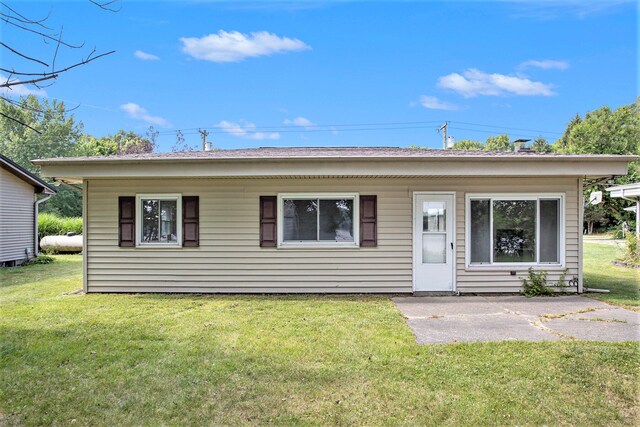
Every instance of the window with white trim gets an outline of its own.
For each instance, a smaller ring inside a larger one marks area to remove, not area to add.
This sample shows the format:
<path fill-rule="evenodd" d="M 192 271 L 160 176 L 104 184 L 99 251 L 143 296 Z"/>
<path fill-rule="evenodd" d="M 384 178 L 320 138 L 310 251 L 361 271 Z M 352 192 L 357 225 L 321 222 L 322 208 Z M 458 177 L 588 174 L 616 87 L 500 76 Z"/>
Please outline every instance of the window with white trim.
<path fill-rule="evenodd" d="M 562 256 L 563 234 L 562 230 L 563 216 L 563 197 L 559 195 L 521 196 L 506 195 L 470 195 L 467 199 L 467 265 L 514 265 L 563 264 Z"/>
<path fill-rule="evenodd" d="M 359 240 L 359 201 L 356 193 L 333 193 L 297 194 L 282 194 L 278 196 L 278 236 L 279 246 L 325 246 L 358 246 Z"/>
<path fill-rule="evenodd" d="M 169 246 L 181 246 L 182 240 L 182 210 L 181 195 L 177 194 L 148 194 L 148 195 L 136 195 L 136 233 L 138 246 L 152 246 L 156 247 Z"/>

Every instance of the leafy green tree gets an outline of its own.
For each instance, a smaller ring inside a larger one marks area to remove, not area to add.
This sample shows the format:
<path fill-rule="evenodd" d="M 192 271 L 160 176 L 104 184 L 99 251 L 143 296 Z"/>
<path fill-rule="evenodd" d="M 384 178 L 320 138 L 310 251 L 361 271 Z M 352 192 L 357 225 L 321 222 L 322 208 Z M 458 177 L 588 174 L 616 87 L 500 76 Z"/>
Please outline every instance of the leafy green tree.
<path fill-rule="evenodd" d="M 546 138 L 540 136 L 536 138 L 531 146 L 531 149 L 536 152 L 541 153 L 548 153 L 552 151 L 552 146 L 548 143 Z"/>
<path fill-rule="evenodd" d="M 461 150 L 482 150 L 484 149 L 484 145 L 482 142 L 474 140 L 466 139 L 464 140 L 456 141 L 453 146 L 452 149 Z"/>
<path fill-rule="evenodd" d="M 0 111 L 3 115 L 0 119 L 0 151 L 5 155 L 26 169 L 37 174 L 40 169 L 31 163 L 32 159 L 49 157 L 72 156 L 77 154 L 76 147 L 82 133 L 82 125 L 66 112 L 64 102 L 41 100 L 33 96 L 22 98 L 16 103 L 0 100 Z M 82 202 L 80 193 L 72 189 L 60 186 L 57 194 L 41 206 L 41 210 L 52 212 L 66 216 L 80 216 L 82 212 Z M 15 118 L 26 125 L 18 123 Z"/>
<path fill-rule="evenodd" d="M 153 152 L 157 146 L 156 142 L 158 133 L 152 126 L 147 131 L 145 136 L 140 135 L 132 131 L 119 130 L 115 135 L 109 135 L 99 138 L 88 135 L 83 135 L 80 139 L 78 146 L 78 152 L 88 156 L 103 156 L 123 154 L 137 154 Z"/>
<path fill-rule="evenodd" d="M 558 140 L 554 143 L 553 148 L 554 151 L 561 152 L 567 148 L 569 143 L 569 136 L 571 131 L 574 127 L 582 122 L 582 119 L 577 113 L 576 116 L 569 121 L 563 134 Z"/>
<path fill-rule="evenodd" d="M 578 117 L 574 118 L 568 125 L 564 135 L 555 143 L 555 151 L 563 153 L 576 154 L 640 154 L 640 97 L 634 103 L 622 106 L 615 110 L 605 106 L 587 113 L 583 120 Z"/>
<path fill-rule="evenodd" d="M 2 100 L 0 102 L 0 111 L 2 115 L 0 119 L 0 152 L 30 171 L 38 173 L 38 168 L 30 162 L 37 158 L 67 156 L 76 154 L 75 148 L 84 128 L 81 123 L 75 121 L 74 117 L 67 114 L 64 102 L 41 100 L 33 96 L 21 98 L 18 105 Z M 4 116 L 17 117 L 28 126 L 22 125 L 13 120 L 5 118 Z M 40 131 L 39 135 L 35 130 Z"/>
<path fill-rule="evenodd" d="M 39 168 L 30 162 L 34 159 L 41 158 L 77 156 L 98 156 L 152 152 L 156 146 L 157 133 L 151 126 L 144 137 L 134 132 L 121 130 L 114 135 L 97 138 L 83 133 L 83 125 L 65 110 L 64 102 L 40 100 L 33 95 L 16 101 L 0 99 L 0 152 L 31 172 L 39 173 Z M 82 197 L 80 192 L 60 184 L 57 194 L 41 206 L 42 212 L 51 212 L 63 216 L 82 216 Z"/>
<path fill-rule="evenodd" d="M 509 136 L 505 134 L 500 135 L 488 137 L 484 148 L 485 151 L 513 151 L 513 145 L 510 140 Z"/>
<path fill-rule="evenodd" d="M 615 110 L 605 106 L 586 114 L 584 118 L 576 116 L 569 122 L 563 136 L 554 143 L 553 147 L 555 152 L 574 154 L 623 154 L 640 155 L 640 97 L 633 103 L 622 106 Z M 594 223 L 603 226 L 612 223 L 619 223 L 626 221 L 635 225 L 635 216 L 623 210 L 630 203 L 622 199 L 610 198 L 605 190 L 606 186 L 600 184 L 591 186 L 584 192 L 587 199 L 591 191 L 603 191 L 603 203 L 596 208 L 589 207 L 585 208 L 585 219 L 589 230 L 594 230 Z M 640 181 L 640 162 L 636 161 L 629 164 L 629 173 L 622 177 L 615 178 L 614 185 L 620 185 Z"/>

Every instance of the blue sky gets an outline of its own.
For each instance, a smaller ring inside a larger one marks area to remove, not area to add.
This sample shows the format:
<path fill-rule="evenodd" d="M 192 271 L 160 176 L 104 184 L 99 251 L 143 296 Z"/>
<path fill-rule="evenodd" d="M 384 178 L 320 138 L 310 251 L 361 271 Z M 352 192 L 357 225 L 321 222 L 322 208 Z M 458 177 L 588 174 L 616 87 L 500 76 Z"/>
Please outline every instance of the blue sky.
<path fill-rule="evenodd" d="M 208 128 L 212 142 L 219 148 L 274 146 L 353 146 L 364 145 L 441 147 L 442 141 L 436 129 L 442 121 L 450 121 L 449 132 L 457 140 L 469 138 L 483 140 L 491 134 L 508 133 L 514 138 L 544 136 L 553 142 L 560 134 L 571 117 L 608 104 L 612 108 L 633 102 L 638 93 L 637 33 L 638 3 L 626 1 L 379 2 L 231 3 L 209 2 L 137 2 L 123 0 L 117 13 L 105 12 L 87 2 L 12 2 L 16 10 L 33 17 L 50 14 L 49 25 L 58 28 L 63 24 L 66 40 L 87 43 L 83 50 L 62 50 L 57 64 L 73 63 L 95 46 L 98 52 L 116 50 L 114 54 L 65 74 L 53 85 L 35 92 L 42 96 L 66 100 L 70 106 L 81 105 L 73 112 L 89 133 L 99 136 L 125 129 L 142 133 L 152 123 L 160 133 L 160 151 L 168 151 L 175 141 L 175 129 L 182 129 L 189 144 L 200 142 L 196 128 Z M 51 57 L 53 48 L 2 26 L 3 39 L 40 57 Z M 3 53 L 2 62 L 6 66 L 11 57 Z"/>

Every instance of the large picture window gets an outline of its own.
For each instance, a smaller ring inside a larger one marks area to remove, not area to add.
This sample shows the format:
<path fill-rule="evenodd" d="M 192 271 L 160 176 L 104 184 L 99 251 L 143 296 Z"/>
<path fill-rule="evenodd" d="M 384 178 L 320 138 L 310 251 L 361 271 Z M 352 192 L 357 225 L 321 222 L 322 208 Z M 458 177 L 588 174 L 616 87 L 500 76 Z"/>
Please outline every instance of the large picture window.
<path fill-rule="evenodd" d="M 467 221 L 467 265 L 554 264 L 561 264 L 562 226 L 562 203 L 563 199 L 561 195 L 523 196 L 503 196 L 495 195 L 487 196 L 468 196 L 467 207 L 468 212 Z"/>
<path fill-rule="evenodd" d="M 181 218 L 182 204 L 180 195 L 167 195 L 160 194 L 156 195 L 140 195 L 136 196 L 136 224 L 137 246 L 181 246 L 182 224 Z"/>
<path fill-rule="evenodd" d="M 278 208 L 279 246 L 358 246 L 358 199 L 356 194 L 285 194 L 278 197 Z"/>

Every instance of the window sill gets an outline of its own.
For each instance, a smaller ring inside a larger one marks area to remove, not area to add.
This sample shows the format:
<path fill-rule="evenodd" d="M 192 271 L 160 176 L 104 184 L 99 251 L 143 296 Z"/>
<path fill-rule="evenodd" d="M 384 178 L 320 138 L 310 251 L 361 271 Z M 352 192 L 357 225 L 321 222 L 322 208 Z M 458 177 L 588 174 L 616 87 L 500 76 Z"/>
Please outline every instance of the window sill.
<path fill-rule="evenodd" d="M 156 248 L 169 249 L 171 248 L 176 249 L 181 249 L 183 245 L 177 244 L 138 244 L 134 247 L 137 249 L 152 249 Z"/>
<path fill-rule="evenodd" d="M 536 271 L 562 271 L 566 269 L 566 266 L 563 264 L 516 264 L 508 265 L 488 264 L 483 265 L 467 265 L 464 270 L 466 271 L 525 271 L 532 267 Z"/>
<path fill-rule="evenodd" d="M 360 247 L 357 243 L 337 243 L 329 242 L 327 243 L 282 243 L 278 244 L 277 248 L 280 249 L 356 249 Z"/>

